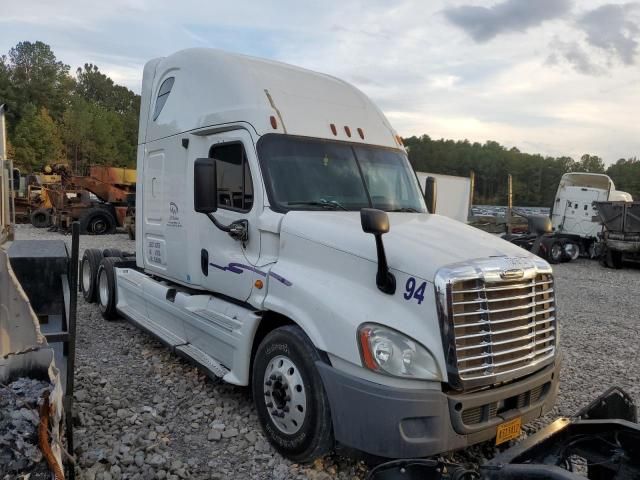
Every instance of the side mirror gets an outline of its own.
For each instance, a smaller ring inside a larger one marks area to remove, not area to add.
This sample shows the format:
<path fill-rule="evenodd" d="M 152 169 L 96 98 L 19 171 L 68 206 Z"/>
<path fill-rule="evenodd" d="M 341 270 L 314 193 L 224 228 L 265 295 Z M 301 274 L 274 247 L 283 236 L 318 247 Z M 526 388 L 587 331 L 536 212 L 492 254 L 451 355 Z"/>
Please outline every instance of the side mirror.
<path fill-rule="evenodd" d="M 389 230 L 389 221 L 387 213 L 381 210 L 368 208 L 361 209 L 361 224 L 364 232 L 376 235 L 381 235 L 387 233 Z"/>
<path fill-rule="evenodd" d="M 428 176 L 425 180 L 425 192 L 424 196 L 428 212 L 432 214 L 436 213 L 437 193 L 437 183 L 435 177 Z"/>
<path fill-rule="evenodd" d="M 396 281 L 394 275 L 389 271 L 382 239 L 382 235 L 389 231 L 389 221 L 387 213 L 377 209 L 365 208 L 360 211 L 362 229 L 365 233 L 369 233 L 374 235 L 376 243 L 378 266 L 376 277 L 376 284 L 379 290 L 387 294 L 394 295 L 396 288 Z"/>
<path fill-rule="evenodd" d="M 211 158 L 200 158 L 195 161 L 194 166 L 194 210 L 199 213 L 209 214 L 216 211 L 218 198 L 217 189 L 216 164 L 216 160 Z"/>

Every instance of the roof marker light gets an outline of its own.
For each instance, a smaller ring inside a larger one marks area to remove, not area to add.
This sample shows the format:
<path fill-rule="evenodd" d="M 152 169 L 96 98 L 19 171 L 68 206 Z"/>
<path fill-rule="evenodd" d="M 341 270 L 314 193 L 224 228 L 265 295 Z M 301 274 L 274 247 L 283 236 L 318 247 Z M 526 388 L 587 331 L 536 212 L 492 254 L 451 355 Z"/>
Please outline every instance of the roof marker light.
<path fill-rule="evenodd" d="M 345 132 L 348 137 L 351 137 L 351 132 L 349 127 L 347 126 L 344 127 Z"/>
<path fill-rule="evenodd" d="M 396 139 L 399 145 L 404 146 L 404 144 L 401 136 L 400 135 L 396 135 Z"/>
<path fill-rule="evenodd" d="M 337 129 L 335 125 L 336 124 L 331 123 L 330 126 L 332 132 L 335 137 L 337 134 Z"/>
<path fill-rule="evenodd" d="M 270 123 L 273 129 L 277 129 L 277 121 L 275 117 L 276 116 L 272 116 L 274 115 L 270 116 Z"/>
<path fill-rule="evenodd" d="M 364 133 L 362 129 L 363 128 L 357 128 L 357 131 L 360 137 L 360 138 L 364 140 L 365 136 L 364 138 Z"/>

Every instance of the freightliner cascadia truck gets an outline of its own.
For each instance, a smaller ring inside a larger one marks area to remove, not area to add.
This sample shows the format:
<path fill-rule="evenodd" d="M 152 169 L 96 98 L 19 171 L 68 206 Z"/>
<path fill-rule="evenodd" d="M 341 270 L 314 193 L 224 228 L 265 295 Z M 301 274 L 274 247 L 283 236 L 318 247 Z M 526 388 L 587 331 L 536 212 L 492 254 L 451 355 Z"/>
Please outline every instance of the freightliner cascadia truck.
<path fill-rule="evenodd" d="M 207 49 L 191 49 L 149 61 L 144 67 L 137 161 L 136 258 L 111 251 L 86 250 L 81 266 L 82 288 L 87 301 L 97 301 L 106 320 L 121 316 L 154 335 L 176 353 L 190 359 L 211 376 L 236 385 L 250 386 L 265 436 L 282 455 L 297 461 L 309 461 L 340 445 L 386 458 L 425 457 L 489 440 L 500 443 L 518 436 L 521 425 L 539 417 L 554 405 L 559 379 L 558 327 L 552 270 L 545 261 L 497 237 L 433 213 L 433 188 L 422 190 L 401 140 L 380 110 L 359 90 L 337 78 L 276 62 Z"/>

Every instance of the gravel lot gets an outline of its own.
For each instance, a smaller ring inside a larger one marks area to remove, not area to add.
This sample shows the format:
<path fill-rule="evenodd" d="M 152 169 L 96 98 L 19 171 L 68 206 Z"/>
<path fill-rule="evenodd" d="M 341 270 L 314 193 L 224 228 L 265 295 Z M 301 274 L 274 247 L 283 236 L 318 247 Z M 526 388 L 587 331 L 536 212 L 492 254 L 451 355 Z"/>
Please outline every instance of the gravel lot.
<path fill-rule="evenodd" d="M 79 425 L 75 429 L 76 452 L 83 479 L 218 479 L 235 478 L 274 479 L 355 479 L 364 477 L 367 468 L 361 462 L 336 456 L 305 466 L 293 464 L 279 456 L 264 439 L 247 389 L 213 382 L 189 364 L 171 353 L 152 337 L 123 321 L 105 322 L 95 305 L 86 304 L 80 295 L 78 309 L 76 400 Z M 564 356 L 559 399 L 553 413 L 525 429 L 530 432 L 559 415 L 570 415 L 611 385 L 618 385 L 627 390 L 640 406 L 640 374 L 638 309 L 640 305 L 636 292 L 640 291 L 640 270 L 632 268 L 616 271 L 602 268 L 596 262 L 580 260 L 555 266 L 557 300 L 561 329 L 561 345 Z M 124 233 L 100 237 L 81 236 L 81 253 L 86 248 L 118 248 L 134 252 L 134 245 Z M 70 237 L 20 224 L 17 229 L 17 239 L 64 239 L 70 243 Z M 484 444 L 453 455 L 457 461 L 478 461 L 494 452 L 492 445 Z"/>

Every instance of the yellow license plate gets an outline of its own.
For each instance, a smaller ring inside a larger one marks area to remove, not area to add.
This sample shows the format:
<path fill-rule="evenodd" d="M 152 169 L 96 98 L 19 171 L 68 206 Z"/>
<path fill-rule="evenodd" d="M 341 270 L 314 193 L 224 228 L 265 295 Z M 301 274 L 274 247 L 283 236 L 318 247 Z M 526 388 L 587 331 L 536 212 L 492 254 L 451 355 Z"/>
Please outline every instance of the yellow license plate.
<path fill-rule="evenodd" d="M 517 418 L 501 424 L 497 428 L 496 441 L 496 445 L 498 445 L 508 441 L 519 437 L 521 430 L 521 417 L 517 417 Z"/>

